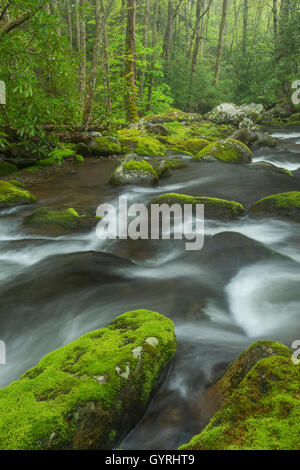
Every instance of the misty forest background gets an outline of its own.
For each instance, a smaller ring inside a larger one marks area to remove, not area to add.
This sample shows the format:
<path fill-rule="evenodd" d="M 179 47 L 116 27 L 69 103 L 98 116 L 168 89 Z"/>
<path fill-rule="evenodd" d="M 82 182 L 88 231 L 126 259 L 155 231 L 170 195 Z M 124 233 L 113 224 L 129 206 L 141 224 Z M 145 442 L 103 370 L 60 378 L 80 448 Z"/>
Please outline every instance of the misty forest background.
<path fill-rule="evenodd" d="M 64 124 L 92 126 L 133 122 L 147 113 L 161 113 L 171 107 L 193 112 L 204 113 L 221 102 L 234 102 L 239 105 L 248 102 L 259 102 L 270 108 L 278 103 L 289 105 L 292 81 L 298 78 L 300 41 L 300 0 L 41 0 L 0 0 L 0 79 L 5 81 L 7 90 L 7 106 L 1 107 L 0 125 L 17 127 L 21 136 L 33 136 L 40 125 L 51 124 L 57 125 Z"/>

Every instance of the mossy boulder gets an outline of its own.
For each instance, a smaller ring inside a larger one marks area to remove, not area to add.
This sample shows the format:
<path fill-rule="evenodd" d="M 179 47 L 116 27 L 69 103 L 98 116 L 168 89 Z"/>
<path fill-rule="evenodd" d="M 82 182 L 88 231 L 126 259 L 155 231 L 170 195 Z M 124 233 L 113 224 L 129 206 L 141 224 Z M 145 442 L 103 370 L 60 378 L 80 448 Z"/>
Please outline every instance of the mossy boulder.
<path fill-rule="evenodd" d="M 8 183 L 10 182 L 0 180 L 0 208 L 5 207 L 17 205 L 32 204 L 36 202 L 37 198 L 29 192 L 22 189 L 18 187 L 14 184 Z"/>
<path fill-rule="evenodd" d="M 233 363 L 225 375 L 217 385 L 223 393 L 223 402 L 220 409 L 211 420 L 207 427 L 187 444 L 181 447 L 180 450 L 300 450 L 300 444 L 300 398 L 299 394 L 300 386 L 300 368 L 291 361 L 292 351 L 288 348 L 280 344 L 272 342 L 260 342 L 254 344 Z"/>
<path fill-rule="evenodd" d="M 92 157 L 113 155 L 121 153 L 121 146 L 119 141 L 114 137 L 107 136 L 109 137 L 97 137 L 93 140 L 91 142 L 87 142 L 79 143 L 76 148 L 77 153 L 85 157 Z"/>
<path fill-rule="evenodd" d="M 159 178 L 164 178 L 172 175 L 174 170 L 180 169 L 185 167 L 186 163 L 182 160 L 178 158 L 170 158 L 168 159 L 164 159 L 159 161 L 157 165 L 155 166 L 155 170 Z"/>
<path fill-rule="evenodd" d="M 176 144 L 176 149 L 181 150 L 195 156 L 202 150 L 209 145 L 209 141 L 205 139 L 194 137 L 192 138 L 186 139 L 181 142 Z"/>
<path fill-rule="evenodd" d="M 294 113 L 296 114 L 291 114 L 293 115 L 289 116 L 288 122 L 291 123 L 289 122 L 295 123 L 299 123 L 300 125 L 300 113 Z"/>
<path fill-rule="evenodd" d="M 244 211 L 243 207 L 240 203 L 233 201 L 229 201 L 221 199 L 208 197 L 196 197 L 185 195 L 173 193 L 169 193 L 161 196 L 157 199 L 153 201 L 152 200 L 152 204 L 160 204 L 158 205 L 166 204 L 169 206 L 176 204 L 178 204 L 182 206 L 186 204 L 190 205 L 194 205 L 201 204 L 205 206 L 205 217 L 209 218 L 226 219 L 235 219 L 243 215 Z"/>
<path fill-rule="evenodd" d="M 122 153 L 134 152 L 138 155 L 143 156 L 164 156 L 166 152 L 165 146 L 157 139 L 143 132 L 136 129 L 123 129 L 118 132 L 118 139 L 120 142 L 122 150 Z"/>
<path fill-rule="evenodd" d="M 0 448 L 17 450 L 54 449 L 89 449 L 94 450 L 113 449 L 139 421 L 145 412 L 155 385 L 176 351 L 176 338 L 172 321 L 157 313 L 146 310 L 138 310 L 121 315 L 109 326 L 100 330 L 91 332 L 68 345 L 50 354 L 18 380 L 0 391 Z"/>
<path fill-rule="evenodd" d="M 7 176 L 7 175 L 18 171 L 18 167 L 15 165 L 5 161 L 1 161 L 0 164 L 0 177 Z"/>
<path fill-rule="evenodd" d="M 88 231 L 99 222 L 99 219 L 95 217 L 86 217 L 85 215 L 81 215 L 73 208 L 62 208 L 51 206 L 44 207 L 40 207 L 36 209 L 28 216 L 24 220 L 24 226 L 35 233 L 47 235 L 57 235 L 55 236 L 63 235 L 78 231 Z"/>
<path fill-rule="evenodd" d="M 134 160 L 130 158 L 120 162 L 114 170 L 110 178 L 110 184 L 115 186 L 130 185 L 137 185 L 152 186 L 158 182 L 158 176 L 152 165 L 148 162 L 144 160 Z"/>
<path fill-rule="evenodd" d="M 293 191 L 291 192 L 283 193 L 274 195 L 264 198 L 260 200 L 250 209 L 250 213 L 255 216 L 274 217 L 274 216 L 285 217 L 292 219 L 300 223 L 300 192 Z"/>
<path fill-rule="evenodd" d="M 146 116 L 145 119 L 146 121 L 154 123 L 168 123 L 176 121 L 181 122 L 188 122 L 186 123 L 198 122 L 202 120 L 202 116 L 200 114 L 194 113 L 188 113 L 175 109 L 171 109 L 165 113 L 161 114 L 151 115 Z"/>
<path fill-rule="evenodd" d="M 246 145 L 241 142 L 234 139 L 225 139 L 208 145 L 202 150 L 199 152 L 195 158 L 200 161 L 214 161 L 219 160 L 228 163 L 240 164 L 241 163 L 251 163 L 252 159 L 252 152 Z"/>

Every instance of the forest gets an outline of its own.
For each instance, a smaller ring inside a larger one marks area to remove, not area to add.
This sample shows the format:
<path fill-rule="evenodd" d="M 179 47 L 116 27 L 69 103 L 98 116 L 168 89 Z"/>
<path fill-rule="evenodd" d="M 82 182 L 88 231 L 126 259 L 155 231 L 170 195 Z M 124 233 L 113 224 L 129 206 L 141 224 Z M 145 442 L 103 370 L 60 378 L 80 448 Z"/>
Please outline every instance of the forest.
<path fill-rule="evenodd" d="M 0 0 L 0 450 L 92 450 L 97 452 L 98 463 L 142 467 L 150 454 L 154 465 L 165 464 L 166 451 L 170 451 L 168 464 L 202 465 L 202 451 L 273 451 L 300 451 L 300 0 Z"/>
<path fill-rule="evenodd" d="M 42 124 L 104 125 L 108 123 L 133 122 L 148 113 L 160 113 L 172 107 L 190 112 L 205 113 L 222 102 L 244 103 L 257 102 L 271 108 L 279 103 L 290 103 L 291 83 L 297 78 L 300 45 L 299 4 L 297 0 L 144 0 L 130 2 L 118 0 L 54 0 L 50 2 L 41 0 L 1 0 L 0 19 L 0 76 L 7 86 L 8 105 L 1 113 L 1 124 L 19 127 L 21 133 L 31 135 Z"/>

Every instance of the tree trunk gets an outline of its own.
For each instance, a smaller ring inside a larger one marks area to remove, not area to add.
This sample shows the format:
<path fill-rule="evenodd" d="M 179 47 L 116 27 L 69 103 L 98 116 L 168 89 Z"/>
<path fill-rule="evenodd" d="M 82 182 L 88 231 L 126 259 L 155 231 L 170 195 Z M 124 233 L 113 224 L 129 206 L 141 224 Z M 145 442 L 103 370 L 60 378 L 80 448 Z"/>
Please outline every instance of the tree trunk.
<path fill-rule="evenodd" d="M 91 71 L 88 86 L 88 91 L 87 96 L 85 102 L 83 114 L 83 125 L 88 126 L 91 114 L 94 97 L 95 90 L 96 78 L 99 57 L 100 39 L 101 27 L 103 23 L 103 15 L 100 16 L 100 0 L 95 0 L 95 14 L 96 28 L 93 49 L 92 62 L 91 67 Z"/>
<path fill-rule="evenodd" d="M 221 61 L 223 50 L 223 44 L 225 28 L 226 24 L 227 10 L 227 6 L 228 0 L 223 0 L 222 15 L 219 33 L 219 37 L 217 55 L 215 71 L 215 76 L 214 85 L 217 86 L 219 79 L 221 67 Z"/>
<path fill-rule="evenodd" d="M 80 0 L 80 5 L 81 9 L 80 14 L 80 49 L 81 53 L 80 64 L 80 96 L 82 104 L 83 106 L 84 104 L 85 99 L 86 79 L 86 33 L 85 14 L 83 10 L 84 6 L 85 0 Z"/>
<path fill-rule="evenodd" d="M 72 19 L 71 6 L 69 0 L 66 0 L 66 7 L 67 15 L 68 25 L 69 41 L 71 50 L 72 52 L 73 46 L 73 34 L 72 23 Z"/>
<path fill-rule="evenodd" d="M 249 9 L 248 4 L 248 0 L 244 0 L 243 20 L 243 52 L 245 53 L 247 49 L 248 33 L 248 11 Z"/>
<path fill-rule="evenodd" d="M 169 0 L 168 5 L 168 16 L 166 29 L 164 37 L 163 49 L 164 61 L 164 66 L 165 76 L 168 77 L 170 68 L 171 56 L 171 47 L 173 30 L 174 14 L 174 4 L 173 0 Z"/>
<path fill-rule="evenodd" d="M 109 49 L 106 24 L 105 26 L 104 24 L 104 59 L 106 76 L 106 80 L 107 98 L 107 109 L 109 117 L 111 117 L 112 111 L 111 89 L 110 76 L 109 54 Z"/>
<path fill-rule="evenodd" d="M 278 0 L 273 0 L 273 15 L 274 33 L 274 43 L 276 44 L 278 33 Z"/>
<path fill-rule="evenodd" d="M 144 21 L 144 32 L 143 45 L 145 49 L 148 48 L 149 42 L 149 31 L 150 9 L 150 0 L 146 0 L 146 5 Z M 144 88 L 145 80 L 145 73 L 147 56 L 145 52 L 142 56 L 142 69 L 140 77 L 140 86 L 139 91 L 141 100 L 143 97 Z"/>
<path fill-rule="evenodd" d="M 136 0 L 127 0 L 127 18 L 126 41 L 125 47 L 126 61 L 125 71 L 126 89 L 125 97 L 126 111 L 126 118 L 127 122 L 132 123 L 138 121 L 138 114 L 136 100 L 136 47 L 135 43 L 136 23 Z"/>
<path fill-rule="evenodd" d="M 75 21 L 76 39 L 76 44 L 77 50 L 79 53 L 80 49 L 80 40 L 81 42 L 80 35 L 80 24 L 79 5 L 79 0 L 75 0 Z"/>
<path fill-rule="evenodd" d="M 153 37 L 152 43 L 153 51 L 152 56 L 151 71 L 149 81 L 148 95 L 147 102 L 147 106 L 146 111 L 149 112 L 151 108 L 151 104 L 153 92 L 154 80 L 154 74 L 156 62 L 156 54 L 155 49 L 156 45 L 157 33 L 157 5 L 155 1 L 153 9 L 153 33 L 152 31 Z"/>

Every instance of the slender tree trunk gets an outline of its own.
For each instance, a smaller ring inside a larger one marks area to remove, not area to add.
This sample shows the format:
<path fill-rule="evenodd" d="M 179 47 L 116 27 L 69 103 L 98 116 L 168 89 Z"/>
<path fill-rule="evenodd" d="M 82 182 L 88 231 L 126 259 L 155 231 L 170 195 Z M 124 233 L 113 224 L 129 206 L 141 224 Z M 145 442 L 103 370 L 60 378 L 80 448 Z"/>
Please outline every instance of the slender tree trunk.
<path fill-rule="evenodd" d="M 100 40 L 101 29 L 103 22 L 103 13 L 100 18 L 100 0 L 95 0 L 95 15 L 96 27 L 93 50 L 91 69 L 90 77 L 89 79 L 87 96 L 85 102 L 83 114 L 83 124 L 87 127 L 90 119 L 94 97 L 96 81 L 96 77 L 98 65 L 99 58 Z"/>
<path fill-rule="evenodd" d="M 151 108 L 151 104 L 153 92 L 154 80 L 154 74 L 156 63 L 156 51 L 155 51 L 157 36 L 157 5 L 155 1 L 153 9 L 153 36 L 152 43 L 153 51 L 152 56 L 151 71 L 149 79 L 149 86 L 148 91 L 147 106 L 146 111 L 149 112 Z"/>
<path fill-rule="evenodd" d="M 144 32 L 143 45 L 145 49 L 148 48 L 149 42 L 149 32 L 150 10 L 150 0 L 146 0 L 146 5 L 144 21 Z M 140 87 L 139 89 L 140 97 L 142 100 L 144 90 L 145 78 L 145 73 L 147 56 L 145 52 L 142 56 L 142 69 L 140 77 Z"/>
<path fill-rule="evenodd" d="M 75 0 L 75 21 L 76 39 L 76 44 L 77 50 L 79 53 L 80 49 L 80 40 L 81 42 L 80 35 L 80 24 L 79 5 L 79 0 Z"/>
<path fill-rule="evenodd" d="M 243 52 L 245 53 L 247 49 L 248 33 L 248 11 L 249 9 L 248 4 L 248 0 L 244 0 L 243 20 Z"/>
<path fill-rule="evenodd" d="M 173 0 L 169 0 L 168 5 L 168 13 L 167 24 L 165 33 L 164 38 L 163 48 L 164 62 L 164 66 L 165 76 L 168 77 L 170 68 L 171 56 L 171 48 L 173 31 L 174 15 L 174 2 Z"/>
<path fill-rule="evenodd" d="M 71 9 L 70 0 L 66 0 L 66 7 L 68 24 L 69 40 L 71 50 L 72 52 L 73 46 L 73 35 L 72 20 L 72 16 Z"/>
<path fill-rule="evenodd" d="M 107 98 L 107 109 L 109 117 L 111 117 L 112 111 L 111 87 L 110 78 L 109 54 L 109 49 L 106 24 L 105 26 L 104 24 L 104 59 L 106 76 L 106 80 Z"/>
<path fill-rule="evenodd" d="M 274 43 L 276 44 L 278 33 L 278 0 L 273 0 L 273 16 L 274 34 Z"/>
<path fill-rule="evenodd" d="M 83 12 L 85 0 L 80 0 L 80 5 L 81 9 L 80 14 L 80 49 L 81 53 L 80 66 L 80 94 L 82 105 L 84 105 L 85 98 L 86 80 L 86 32 L 85 15 L 84 10 Z"/>
<path fill-rule="evenodd" d="M 127 87 L 126 92 L 125 100 L 126 108 L 126 118 L 127 122 L 132 123 L 136 122 L 138 119 L 138 114 L 136 100 L 136 47 L 135 43 L 136 23 L 136 0 L 127 0 L 127 19 L 126 40 L 125 49 L 126 55 L 125 78 Z"/>
<path fill-rule="evenodd" d="M 193 89 L 196 71 L 197 65 L 197 61 L 201 36 L 200 24 L 201 18 L 201 13 L 203 5 L 203 1 L 201 0 L 197 0 L 196 15 L 196 20 L 195 25 L 196 35 L 193 53 L 192 62 L 191 72 L 190 85 L 190 110 L 192 110 L 193 93 Z"/>
<path fill-rule="evenodd" d="M 223 50 L 223 44 L 225 28 L 226 24 L 227 12 L 227 8 L 228 0 L 223 0 L 222 15 L 219 33 L 219 37 L 217 55 L 215 71 L 215 76 L 214 85 L 217 86 L 219 79 L 221 67 L 221 62 Z"/>

